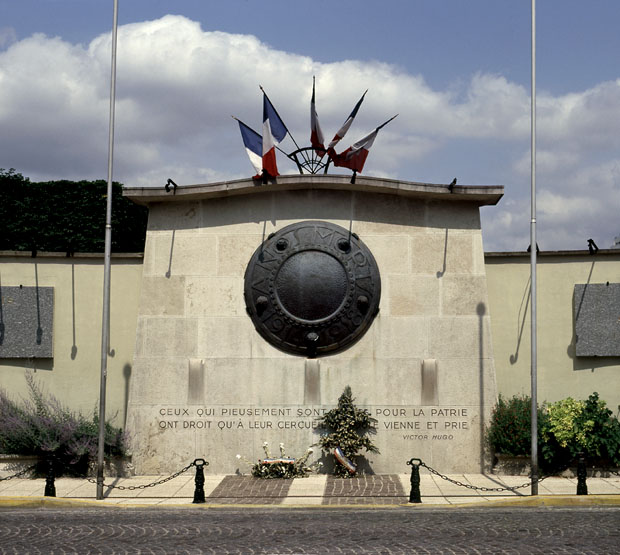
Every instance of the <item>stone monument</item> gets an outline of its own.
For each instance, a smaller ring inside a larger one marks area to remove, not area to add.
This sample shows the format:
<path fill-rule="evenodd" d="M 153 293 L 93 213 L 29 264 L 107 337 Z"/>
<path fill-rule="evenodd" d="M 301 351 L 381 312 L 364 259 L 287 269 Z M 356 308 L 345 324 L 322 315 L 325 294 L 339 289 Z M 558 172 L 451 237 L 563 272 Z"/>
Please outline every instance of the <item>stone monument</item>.
<path fill-rule="evenodd" d="M 381 452 L 368 456 L 363 468 L 378 473 L 406 473 L 406 460 L 417 456 L 441 472 L 479 472 L 483 465 L 483 430 L 496 396 L 479 207 L 498 203 L 503 187 L 436 185 L 357 176 L 354 184 L 344 175 L 283 175 L 266 186 L 245 180 L 163 189 L 126 189 L 124 195 L 150 208 L 135 351 L 128 407 L 128 423 L 136 471 L 141 474 L 174 473 L 197 457 L 208 459 L 210 473 L 247 472 L 235 455 L 255 461 L 263 455 L 262 443 L 285 444 L 288 456 L 299 456 L 318 440 L 317 420 L 335 405 L 344 388 L 350 384 L 358 407 L 367 409 L 378 422 L 373 440 Z"/>

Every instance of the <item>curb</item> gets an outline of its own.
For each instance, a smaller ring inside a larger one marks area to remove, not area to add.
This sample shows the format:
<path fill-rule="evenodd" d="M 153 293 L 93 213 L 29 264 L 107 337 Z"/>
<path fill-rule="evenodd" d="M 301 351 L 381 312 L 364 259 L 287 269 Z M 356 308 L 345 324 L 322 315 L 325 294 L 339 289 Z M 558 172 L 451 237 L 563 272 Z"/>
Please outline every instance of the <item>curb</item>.
<path fill-rule="evenodd" d="M 134 508 L 147 509 L 203 509 L 236 509 L 240 508 L 255 509 L 338 509 L 401 509 L 406 507 L 412 510 L 439 509 L 498 508 L 543 507 L 620 507 L 620 495 L 612 494 L 608 495 L 589 495 L 585 496 L 567 495 L 538 496 L 522 497 L 513 499 L 491 500 L 446 504 L 432 503 L 423 503 L 419 504 L 405 503 L 391 505 L 379 504 L 347 504 L 327 505 L 305 504 L 301 503 L 286 505 L 234 503 L 226 504 L 209 503 L 201 504 L 194 504 L 190 502 L 181 504 L 171 504 L 167 503 L 155 504 L 127 503 L 119 504 L 86 499 L 75 499 L 44 497 L 6 497 L 0 498 L 0 509 L 63 508 L 109 508 L 128 509 Z"/>

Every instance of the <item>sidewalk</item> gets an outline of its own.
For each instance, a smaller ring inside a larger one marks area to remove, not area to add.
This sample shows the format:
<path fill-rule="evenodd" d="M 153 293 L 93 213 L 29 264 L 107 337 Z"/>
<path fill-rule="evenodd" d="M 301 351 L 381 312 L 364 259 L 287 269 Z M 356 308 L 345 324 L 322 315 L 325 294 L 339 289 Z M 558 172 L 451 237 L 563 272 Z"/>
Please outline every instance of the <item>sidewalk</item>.
<path fill-rule="evenodd" d="M 207 506 L 211 507 L 236 505 L 251 506 L 367 506 L 380 507 L 408 505 L 410 487 L 410 474 L 370 475 L 346 480 L 324 475 L 312 475 L 306 478 L 292 479 L 258 479 L 247 476 L 215 476 L 206 474 L 204 488 L 206 503 L 192 507 Z M 97 506 L 192 505 L 195 487 L 195 472 L 189 471 L 183 475 L 150 488 L 146 485 L 166 477 L 140 476 L 128 478 L 105 478 L 104 500 L 96 501 L 96 485 L 83 478 L 60 478 L 55 480 L 56 498 L 44 497 L 45 480 L 17 478 L 0 482 L 0 507 L 49 506 Z M 482 491 L 456 485 L 431 474 L 421 474 L 420 490 L 422 503 L 409 506 L 446 506 L 593 505 L 620 505 L 620 477 L 612 475 L 608 478 L 587 478 L 588 496 L 576 496 L 577 478 L 550 477 L 539 483 L 539 496 L 531 497 L 529 486 L 513 491 Z M 487 488 L 515 487 L 528 483 L 528 477 L 466 474 L 448 476 L 454 480 L 472 486 Z"/>

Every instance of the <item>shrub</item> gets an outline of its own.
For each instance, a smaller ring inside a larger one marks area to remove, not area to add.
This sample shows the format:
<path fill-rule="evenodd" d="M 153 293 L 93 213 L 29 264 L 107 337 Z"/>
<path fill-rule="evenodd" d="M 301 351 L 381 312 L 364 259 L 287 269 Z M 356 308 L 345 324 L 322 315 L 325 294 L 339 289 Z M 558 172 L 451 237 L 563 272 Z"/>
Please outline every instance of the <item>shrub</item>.
<path fill-rule="evenodd" d="M 594 392 L 586 401 L 576 400 L 570 397 L 546 406 L 547 419 L 541 430 L 545 443 L 542 450 L 545 462 L 557 467 L 566 466 L 582 452 L 589 462 L 603 466 L 620 466 L 620 422 L 613 416 L 612 411 L 607 408 L 605 401 L 599 399 L 598 393 Z"/>
<path fill-rule="evenodd" d="M 495 453 L 517 456 L 526 456 L 531 454 L 531 398 L 527 396 L 516 396 L 506 399 L 500 394 L 497 403 L 493 409 L 490 424 L 487 430 L 487 442 Z M 545 417 L 539 408 L 538 413 L 538 423 Z"/>
<path fill-rule="evenodd" d="M 0 389 L 0 452 L 6 454 L 35 455 L 45 459 L 53 457 L 57 474 L 85 475 L 97 457 L 99 429 L 99 419 L 96 413 L 89 419 L 64 407 L 55 397 L 44 395 L 31 374 L 26 374 L 30 398 L 19 404 L 11 400 L 6 393 Z M 126 455 L 126 438 L 123 431 L 106 422 L 105 427 L 105 457 Z M 46 462 L 41 460 L 36 471 L 44 473 L 46 469 Z"/>
<path fill-rule="evenodd" d="M 538 443 L 539 463 L 546 472 L 557 472 L 573 464 L 576 457 L 583 452 L 590 464 L 601 466 L 620 466 L 620 424 L 595 391 L 586 401 L 576 400 L 570 397 L 538 408 Z M 514 396 L 507 400 L 500 395 L 497 403 L 492 412 L 491 421 L 486 434 L 487 442 L 495 453 L 517 456 L 531 454 L 531 401 L 529 396 Z"/>
<path fill-rule="evenodd" d="M 355 406 L 351 388 L 347 386 L 338 401 L 338 406 L 324 414 L 320 419 L 319 427 L 328 431 L 320 437 L 318 444 L 323 450 L 333 456 L 333 450 L 339 447 L 346 458 L 355 464 L 356 459 L 360 450 L 364 448 L 367 452 L 380 453 L 368 435 L 376 432 L 375 425 L 377 421 L 365 410 L 360 409 Z M 334 465 L 334 474 L 340 477 L 347 478 L 351 476 L 351 472 L 343 465 L 339 463 Z"/>

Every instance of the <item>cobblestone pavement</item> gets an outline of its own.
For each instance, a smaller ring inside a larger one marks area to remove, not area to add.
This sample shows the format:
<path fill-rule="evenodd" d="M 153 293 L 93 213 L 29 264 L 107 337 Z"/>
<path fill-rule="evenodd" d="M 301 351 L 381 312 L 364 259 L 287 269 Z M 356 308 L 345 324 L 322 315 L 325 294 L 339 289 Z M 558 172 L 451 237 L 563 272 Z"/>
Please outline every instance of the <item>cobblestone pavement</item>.
<path fill-rule="evenodd" d="M 88 509 L 14 509 L 0 512 L 0 553 L 14 554 L 63 553 L 268 553 L 272 554 L 341 553 L 392 554 L 415 553 L 492 553 L 617 554 L 620 549 L 620 508 L 563 509 L 557 508 L 535 509 L 425 509 L 421 508 L 339 509 L 330 508 L 298 509 L 265 508 L 261 509 L 227 508 L 214 509 L 204 505 L 204 509 L 123 509 L 116 507 Z"/>
<path fill-rule="evenodd" d="M 357 504 L 401 504 L 407 502 L 408 496 L 403 489 L 399 475 L 366 475 L 345 480 L 331 476 L 327 477 L 324 495 L 323 504 L 330 505 Z"/>
<path fill-rule="evenodd" d="M 294 479 L 258 479 L 251 477 L 225 476 L 214 490 L 210 493 L 206 499 L 206 503 L 231 504 L 280 504 L 286 496 Z"/>

